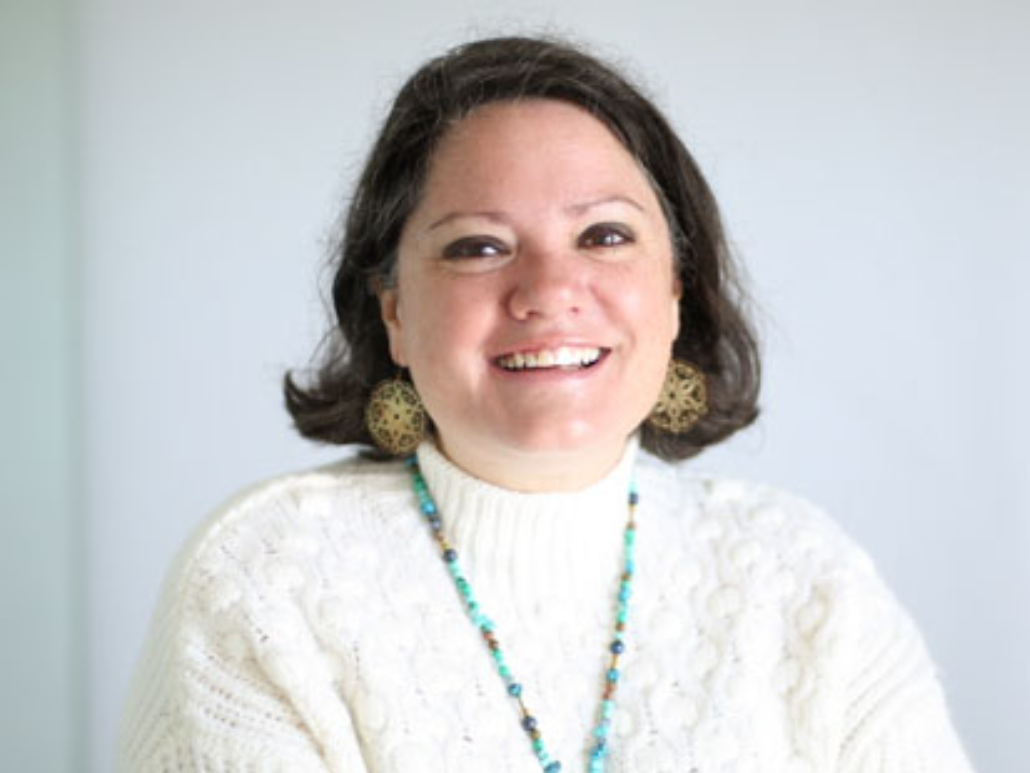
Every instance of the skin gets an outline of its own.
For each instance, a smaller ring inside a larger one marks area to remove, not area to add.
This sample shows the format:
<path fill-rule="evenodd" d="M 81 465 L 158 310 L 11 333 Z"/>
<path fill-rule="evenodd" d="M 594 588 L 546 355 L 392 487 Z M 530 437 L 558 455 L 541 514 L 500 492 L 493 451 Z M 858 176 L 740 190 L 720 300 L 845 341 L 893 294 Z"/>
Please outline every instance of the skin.
<path fill-rule="evenodd" d="M 423 198 L 407 222 L 400 241 L 397 285 L 379 293 L 393 361 L 407 368 L 437 428 L 439 447 L 455 464 L 480 479 L 517 491 L 578 490 L 600 479 L 618 463 L 628 438 L 646 417 L 657 399 L 678 329 L 680 289 L 675 279 L 669 230 L 656 195 L 637 163 L 605 126 L 581 109 L 566 103 L 540 99 L 484 106 L 449 130 L 432 159 Z M 500 356 L 561 346 L 601 348 L 602 358 L 589 368 L 555 368 L 510 372 L 497 364 Z"/>

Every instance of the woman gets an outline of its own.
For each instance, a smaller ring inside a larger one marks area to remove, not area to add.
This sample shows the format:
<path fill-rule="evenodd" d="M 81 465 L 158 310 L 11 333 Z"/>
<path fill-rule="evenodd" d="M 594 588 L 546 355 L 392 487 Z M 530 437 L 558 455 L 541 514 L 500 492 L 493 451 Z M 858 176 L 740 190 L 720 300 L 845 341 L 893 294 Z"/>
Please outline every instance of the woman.
<path fill-rule="evenodd" d="M 402 89 L 375 145 L 349 211 L 333 291 L 338 326 L 312 383 L 286 378 L 286 401 L 300 432 L 321 442 L 375 444 L 380 452 L 263 484 L 226 505 L 187 548 L 171 578 L 133 689 L 120 746 L 125 770 L 442 771 L 969 771 L 920 637 L 859 550 L 810 505 L 772 489 L 701 476 L 674 465 L 754 421 L 759 368 L 753 336 L 741 313 L 715 202 L 689 154 L 657 110 L 610 67 L 560 42 L 499 38 L 464 45 L 423 66 Z"/>

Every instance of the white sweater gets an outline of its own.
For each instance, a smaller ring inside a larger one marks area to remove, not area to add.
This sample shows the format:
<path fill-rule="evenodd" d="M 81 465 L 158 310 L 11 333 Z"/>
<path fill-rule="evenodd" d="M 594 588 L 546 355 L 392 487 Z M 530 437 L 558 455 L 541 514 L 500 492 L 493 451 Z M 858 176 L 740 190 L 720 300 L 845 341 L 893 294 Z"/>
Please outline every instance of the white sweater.
<path fill-rule="evenodd" d="M 422 471 L 483 611 L 496 622 L 497 636 L 549 747 L 566 772 L 585 770 L 606 668 L 631 474 L 640 488 L 635 575 L 608 770 L 612 773 L 734 772 L 957 773 L 971 770 L 949 721 L 944 700 L 918 631 L 877 577 L 869 560 L 829 520 L 805 502 L 770 488 L 695 475 L 638 451 L 633 440 L 619 466 L 602 481 L 578 493 L 518 494 L 483 483 L 455 468 L 429 443 L 418 451 Z M 121 771 L 335 771 L 339 773 L 531 773 L 541 770 L 484 642 L 468 617 L 417 504 L 409 471 L 401 464 L 353 459 L 322 469 L 272 480 L 237 497 L 219 511 L 187 546 L 169 578 L 130 695 L 118 746 Z"/>

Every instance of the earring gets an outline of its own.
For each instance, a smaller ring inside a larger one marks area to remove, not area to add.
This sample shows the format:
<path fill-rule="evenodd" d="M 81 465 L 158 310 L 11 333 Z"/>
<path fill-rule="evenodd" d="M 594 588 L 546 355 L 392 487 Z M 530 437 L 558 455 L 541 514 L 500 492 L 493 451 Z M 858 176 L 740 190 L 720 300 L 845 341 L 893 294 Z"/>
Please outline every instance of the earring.
<path fill-rule="evenodd" d="M 365 410 L 365 424 L 376 446 L 392 456 L 407 456 L 414 452 L 426 434 L 427 424 L 427 413 L 413 384 L 399 377 L 383 380 L 373 389 Z"/>
<path fill-rule="evenodd" d="M 662 389 L 656 404 L 647 420 L 649 425 L 662 431 L 674 434 L 683 434 L 708 412 L 706 380 L 703 373 L 693 365 L 683 360 L 671 358 Z"/>

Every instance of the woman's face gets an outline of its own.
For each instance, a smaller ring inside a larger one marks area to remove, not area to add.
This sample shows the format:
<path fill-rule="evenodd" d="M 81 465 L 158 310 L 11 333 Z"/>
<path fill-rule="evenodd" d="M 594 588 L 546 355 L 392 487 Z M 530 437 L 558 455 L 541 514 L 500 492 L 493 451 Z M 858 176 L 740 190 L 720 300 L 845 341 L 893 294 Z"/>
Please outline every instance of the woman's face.
<path fill-rule="evenodd" d="M 679 286 L 674 276 L 670 233 L 656 195 L 636 162 L 603 124 L 578 107 L 550 99 L 485 105 L 447 132 L 432 160 L 422 199 L 406 223 L 400 242 L 397 286 L 381 293 L 381 306 L 394 360 L 407 368 L 437 428 L 443 452 L 459 466 L 488 481 L 520 490 L 579 488 L 604 475 L 620 458 L 626 439 L 648 415 L 658 395 L 678 329 Z"/>

